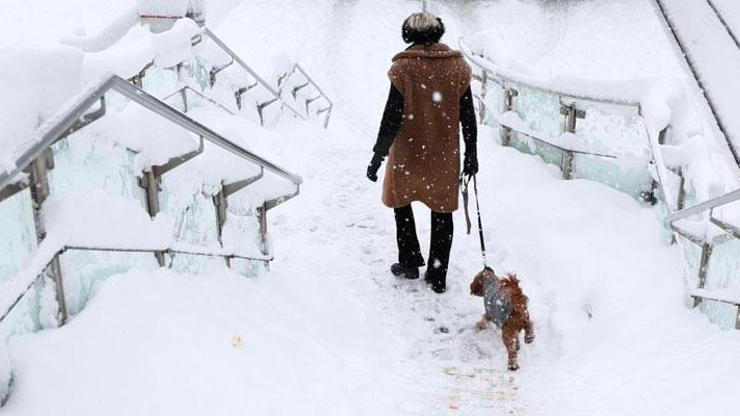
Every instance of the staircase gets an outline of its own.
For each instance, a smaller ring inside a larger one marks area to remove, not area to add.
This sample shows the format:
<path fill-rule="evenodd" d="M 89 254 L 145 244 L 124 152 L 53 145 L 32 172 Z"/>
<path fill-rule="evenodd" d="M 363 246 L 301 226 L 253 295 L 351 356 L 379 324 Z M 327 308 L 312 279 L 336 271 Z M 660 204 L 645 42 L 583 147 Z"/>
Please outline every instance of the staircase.
<path fill-rule="evenodd" d="M 164 66 L 158 55 L 128 79 L 110 73 L 93 81 L 38 127 L 34 136 L 12 151 L 12 166 L 0 170 L 0 246 L 11 263 L 0 266 L 0 348 L 14 335 L 60 326 L 82 309 L 97 286 L 106 278 L 138 267 L 165 267 L 192 274 L 218 263 L 246 276 L 256 276 L 274 259 L 267 229 L 269 211 L 299 195 L 302 178 L 250 149 L 271 150 L 269 127 L 288 117 L 328 125 L 333 104 L 303 67 L 295 63 L 280 76 L 275 85 L 265 80 L 209 29 L 203 25 L 192 38 L 184 60 Z M 218 114 L 239 124 L 256 125 L 247 130 L 253 133 L 228 137 L 207 125 Z M 173 30 L 180 25 L 194 24 L 185 18 L 161 25 Z M 141 19 L 151 23 L 154 15 Z"/>

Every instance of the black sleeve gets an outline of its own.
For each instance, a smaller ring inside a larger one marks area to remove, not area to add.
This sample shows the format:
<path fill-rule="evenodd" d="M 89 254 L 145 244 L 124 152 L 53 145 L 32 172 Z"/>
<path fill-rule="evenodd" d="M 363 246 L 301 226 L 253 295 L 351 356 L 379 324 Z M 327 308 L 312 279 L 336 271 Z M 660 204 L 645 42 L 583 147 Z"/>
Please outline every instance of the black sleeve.
<path fill-rule="evenodd" d="M 404 108 L 403 96 L 395 86 L 391 84 L 390 91 L 382 119 L 376 143 L 373 150 L 376 154 L 383 156 L 387 155 L 392 144 L 401 127 L 403 119 L 403 106 Z"/>
<path fill-rule="evenodd" d="M 462 125 L 463 136 L 465 144 L 465 153 L 467 154 L 476 155 L 477 134 L 477 124 L 472 92 L 469 86 L 460 99 L 460 121 Z"/>

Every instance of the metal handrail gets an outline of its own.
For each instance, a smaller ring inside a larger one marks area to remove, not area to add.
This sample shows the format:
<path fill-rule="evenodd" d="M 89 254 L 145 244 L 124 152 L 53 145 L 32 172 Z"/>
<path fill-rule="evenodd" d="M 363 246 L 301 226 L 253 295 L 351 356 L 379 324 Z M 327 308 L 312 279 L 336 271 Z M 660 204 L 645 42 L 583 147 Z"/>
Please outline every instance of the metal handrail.
<path fill-rule="evenodd" d="M 285 82 L 292 74 L 298 72 L 305 78 L 306 82 L 298 86 L 294 87 L 293 92 L 294 99 L 296 97 L 296 93 L 298 90 L 310 85 L 317 91 L 319 95 L 312 99 L 306 100 L 306 114 L 308 117 L 309 107 L 310 103 L 317 99 L 322 98 L 327 102 L 327 107 L 317 110 L 317 115 L 324 112 L 327 113 L 324 123 L 324 128 L 328 127 L 334 105 L 332 100 L 328 96 L 306 71 L 299 63 L 293 63 L 291 69 L 281 76 L 278 80 L 278 91 L 282 96 L 282 89 Z"/>
<path fill-rule="evenodd" d="M 32 140 L 32 145 L 27 148 L 15 159 L 16 167 L 9 172 L 0 172 L 0 189 L 5 188 L 9 184 L 50 146 L 58 140 L 95 102 L 99 100 L 110 90 L 115 91 L 145 108 L 161 116 L 185 129 L 226 150 L 233 154 L 258 165 L 278 176 L 290 181 L 297 186 L 302 183 L 302 178 L 263 158 L 241 147 L 202 124 L 168 105 L 141 89 L 136 87 L 117 75 L 110 75 L 90 84 L 86 89 L 71 100 L 71 104 L 47 120 L 36 132 Z"/>
<path fill-rule="evenodd" d="M 285 102 L 280 96 L 277 90 L 275 89 L 261 77 L 218 37 L 208 28 L 206 26 L 203 30 L 203 34 L 212 40 L 219 48 L 225 52 L 249 74 L 255 79 L 255 81 L 269 92 L 275 100 L 280 101 L 281 105 L 289 109 L 295 115 L 303 119 L 306 119 L 300 112 Z"/>
<path fill-rule="evenodd" d="M 63 245 L 49 255 L 32 274 L 34 278 L 29 280 L 20 292 L 9 305 L 5 306 L 3 311 L 0 314 L 0 323 L 2 323 L 34 285 L 38 279 L 57 257 L 69 251 L 86 251 L 105 252 L 128 253 L 150 253 L 159 252 L 165 254 L 173 255 L 177 254 L 204 257 L 218 257 L 226 259 L 240 259 L 252 261 L 269 262 L 273 260 L 273 256 L 265 257 L 248 256 L 224 251 L 223 249 L 207 250 L 200 248 L 195 249 L 182 245 L 175 245 L 171 247 L 109 247 L 97 246 L 93 247 L 76 245 Z"/>
<path fill-rule="evenodd" d="M 555 90 L 538 85 L 535 81 L 530 82 L 521 80 L 516 77 L 504 74 L 489 61 L 485 57 L 474 54 L 460 37 L 459 42 L 461 51 L 468 60 L 482 71 L 483 75 L 479 76 L 474 75 L 474 79 L 481 82 L 484 95 L 486 88 L 486 83 L 489 79 L 504 89 L 504 113 L 513 111 L 512 99 L 519 94 L 515 87 L 521 85 L 543 92 L 557 96 L 561 105 L 560 114 L 565 116 L 565 133 L 576 133 L 577 119 L 586 117 L 586 111 L 576 107 L 577 102 L 587 101 L 610 105 L 616 105 L 633 108 L 639 116 L 641 109 L 640 104 L 636 102 L 614 98 L 606 98 Z M 570 148 L 564 144 L 555 144 L 536 132 L 526 129 L 525 131 L 512 125 L 504 120 L 499 119 L 498 122 L 502 128 L 501 143 L 508 146 L 512 131 L 536 141 L 560 150 L 563 154 L 560 161 L 563 179 L 571 179 L 574 171 L 574 157 L 578 154 L 602 158 L 617 159 L 618 156 L 596 151 L 590 151 L 582 149 Z M 485 118 L 485 103 L 481 96 L 475 95 L 480 102 L 481 119 Z M 654 200 L 651 194 L 643 192 L 642 196 L 647 201 Z"/>
<path fill-rule="evenodd" d="M 550 87 L 546 87 L 537 84 L 535 80 L 528 80 L 521 78 L 516 78 L 511 76 L 498 68 L 484 56 L 475 54 L 465 42 L 463 38 L 459 38 L 459 43 L 461 51 L 471 63 L 504 82 L 510 82 L 520 84 L 532 89 L 543 92 L 549 93 L 576 100 L 583 100 L 607 104 L 627 106 L 640 109 L 640 101 L 614 97 L 606 98 L 602 96 L 594 96 L 578 92 L 568 91 Z"/>
<path fill-rule="evenodd" d="M 735 190 L 730 192 L 687 208 L 682 209 L 672 213 L 668 217 L 668 222 L 674 222 L 703 212 L 709 210 L 725 205 L 738 201 L 740 201 L 740 189 Z"/>
<path fill-rule="evenodd" d="M 167 102 L 169 99 L 178 95 L 183 95 L 188 93 L 186 92 L 190 92 L 194 94 L 199 98 L 205 100 L 211 104 L 217 107 L 228 114 L 233 116 L 234 112 L 224 106 L 215 100 L 189 86 L 190 85 L 186 85 L 181 88 L 177 90 L 169 95 L 161 99 L 161 101 Z M 186 108 L 188 103 L 185 103 Z"/>
<path fill-rule="evenodd" d="M 740 239 L 740 228 L 735 227 L 716 218 L 711 214 L 714 209 L 740 200 L 740 189 L 738 189 L 687 208 L 683 208 L 684 188 L 684 179 L 680 172 L 674 172 L 666 166 L 660 151 L 660 147 L 663 143 L 668 127 L 656 134 L 649 129 L 646 123 L 642 123 L 652 156 L 652 160 L 655 165 L 656 183 L 663 188 L 663 196 L 668 210 L 667 225 L 673 232 L 674 236 L 680 236 L 701 247 L 701 257 L 698 274 L 698 288 L 688 294 L 694 298 L 694 307 L 698 306 L 703 299 L 730 304 L 738 307 L 735 322 L 735 328 L 740 330 L 740 301 L 733 298 L 727 298 L 716 296 L 714 292 L 705 289 L 713 247 L 733 238 Z M 498 83 L 505 89 L 508 94 L 511 89 L 507 87 L 506 83 L 522 84 L 528 87 L 551 94 L 565 95 L 571 98 L 611 104 L 616 104 L 637 107 L 638 115 L 642 118 L 642 109 L 639 103 L 634 103 L 626 101 L 600 98 L 566 92 L 560 92 L 507 76 L 486 65 L 485 58 L 473 54 L 461 39 L 461 48 L 469 60 L 484 72 L 484 77 L 478 77 L 483 83 L 487 74 L 491 74 Z M 710 238 L 705 235 L 696 235 L 682 228 L 678 222 L 691 216 L 707 211 L 709 209 L 709 222 L 724 231 L 724 236 Z M 675 198 L 667 184 L 667 176 L 671 173 L 676 173 L 681 178 L 679 195 Z M 511 130 L 515 129 L 500 122 L 503 128 Z M 505 106 L 510 110 L 510 102 L 505 102 Z M 550 144 L 546 141 L 540 140 L 545 143 Z"/>

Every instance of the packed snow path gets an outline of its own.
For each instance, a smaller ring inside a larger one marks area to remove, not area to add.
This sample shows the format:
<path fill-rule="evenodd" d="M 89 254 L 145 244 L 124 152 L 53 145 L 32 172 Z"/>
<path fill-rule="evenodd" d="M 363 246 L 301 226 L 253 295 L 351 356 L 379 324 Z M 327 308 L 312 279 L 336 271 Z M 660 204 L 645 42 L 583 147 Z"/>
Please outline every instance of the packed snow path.
<path fill-rule="evenodd" d="M 12 349 L 17 381 L 3 414 L 44 415 L 61 409 L 70 414 L 275 414 L 512 415 L 693 415 L 702 412 L 720 414 L 739 405 L 733 381 L 740 368 L 737 333 L 722 332 L 685 306 L 680 253 L 670 244 L 653 211 L 624 194 L 593 182 L 560 180 L 558 171 L 541 160 L 495 144 L 496 131 L 481 129 L 479 143 L 481 202 L 491 263 L 499 272 L 518 271 L 529 298 L 537 335 L 534 345 L 522 347 L 519 373 L 506 372 L 504 349 L 495 330 L 475 331 L 473 326 L 483 312 L 481 299 L 468 296 L 467 283 L 481 267 L 476 236 L 465 236 L 463 212 L 455 213 L 456 231 L 447 293 L 439 296 L 425 289 L 422 282 L 395 280 L 386 270 L 395 257 L 393 214 L 380 204 L 380 186 L 363 177 L 388 86 L 385 74 L 391 55 L 402 46 L 397 38 L 399 21 L 419 5 L 394 1 L 328 2 L 322 8 L 264 0 L 233 8 L 218 29 L 251 58 L 261 55 L 249 48 L 261 42 L 298 54 L 314 55 L 311 65 L 324 68 L 338 104 L 331 130 L 308 129 L 303 123 L 280 128 L 296 141 L 284 153 L 284 163 L 305 175 L 301 196 L 275 211 L 270 226 L 277 258 L 270 272 L 252 282 L 221 271 L 193 278 L 164 272 L 121 275 L 107 282 L 86 310 L 61 329 L 19 338 Z M 477 3 L 460 16 L 471 16 L 490 9 L 495 23 L 513 22 L 513 14 L 535 10 L 513 2 Z M 429 236 L 429 212 L 417 205 L 415 214 L 424 247 Z M 450 17 L 448 40 L 454 40 L 464 22 Z M 546 30 L 565 36 L 554 18 Z M 521 32 L 531 23 L 519 22 Z"/>

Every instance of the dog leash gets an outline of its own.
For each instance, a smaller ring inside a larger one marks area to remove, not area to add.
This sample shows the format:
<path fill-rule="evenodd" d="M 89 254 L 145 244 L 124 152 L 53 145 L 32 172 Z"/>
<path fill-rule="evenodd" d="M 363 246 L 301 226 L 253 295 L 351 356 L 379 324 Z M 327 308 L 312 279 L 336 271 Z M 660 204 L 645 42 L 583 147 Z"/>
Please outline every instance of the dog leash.
<path fill-rule="evenodd" d="M 484 268 L 487 267 L 486 250 L 479 202 L 476 175 L 471 175 L 466 178 L 462 176 L 461 180 L 463 187 L 462 191 L 467 230 L 467 234 L 470 235 L 472 226 L 468 208 L 469 196 L 469 183 L 472 177 L 473 184 L 473 188 L 476 204 L 478 226 L 482 260 Z"/>

